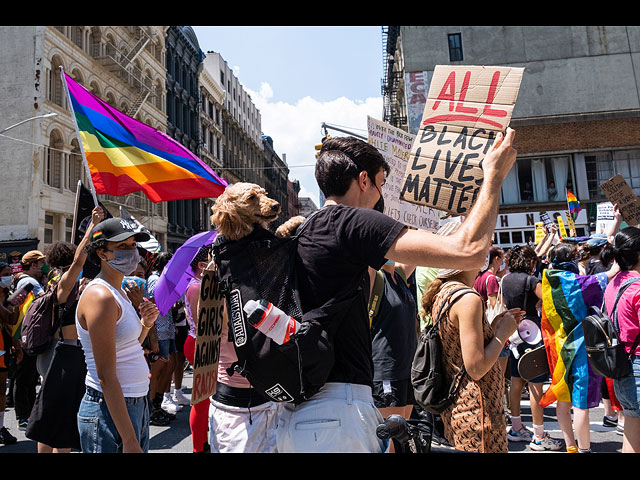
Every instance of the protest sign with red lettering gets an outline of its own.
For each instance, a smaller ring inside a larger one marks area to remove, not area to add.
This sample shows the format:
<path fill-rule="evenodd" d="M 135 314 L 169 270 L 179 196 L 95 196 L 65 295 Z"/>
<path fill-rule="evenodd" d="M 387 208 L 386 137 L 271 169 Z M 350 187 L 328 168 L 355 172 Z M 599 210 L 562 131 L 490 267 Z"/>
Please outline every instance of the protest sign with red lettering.
<path fill-rule="evenodd" d="M 206 269 L 203 273 L 200 289 L 196 321 L 196 339 L 194 356 L 192 393 L 190 404 L 194 405 L 212 396 L 216 391 L 218 366 L 222 328 L 225 314 L 224 297 L 221 292 L 219 284 L 215 280 L 215 271 Z"/>
<path fill-rule="evenodd" d="M 475 201 L 483 180 L 482 161 L 494 142 L 498 132 L 504 132 L 509 124 L 523 75 L 524 68 L 479 66 L 447 66 L 437 65 L 434 71 L 419 131 L 413 144 L 404 177 L 401 198 L 412 203 L 425 205 L 457 215 L 467 215 Z"/>

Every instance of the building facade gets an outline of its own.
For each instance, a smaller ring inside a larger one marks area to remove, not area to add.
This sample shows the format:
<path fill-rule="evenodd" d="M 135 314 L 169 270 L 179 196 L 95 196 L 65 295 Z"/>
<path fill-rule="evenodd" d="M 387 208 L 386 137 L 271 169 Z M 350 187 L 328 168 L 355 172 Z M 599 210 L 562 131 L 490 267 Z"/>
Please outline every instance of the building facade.
<path fill-rule="evenodd" d="M 204 54 L 200 49 L 195 32 L 188 26 L 170 26 L 167 31 L 166 40 L 166 84 L 167 134 L 197 155 L 201 147 L 200 124 L 200 94 L 199 79 L 203 64 Z M 206 201 L 202 199 L 187 199 L 168 202 L 167 249 L 172 252 L 178 248 L 190 237 L 209 228 L 208 216 L 203 214 Z"/>
<path fill-rule="evenodd" d="M 264 166 L 262 184 L 270 198 L 278 201 L 281 207 L 281 212 L 276 220 L 272 223 L 272 227 L 275 229 L 289 218 L 289 200 L 287 180 L 288 181 L 289 168 L 286 163 L 286 155 L 281 159 L 274 149 L 273 140 L 270 136 L 263 136 Z"/>
<path fill-rule="evenodd" d="M 576 234 L 588 234 L 595 230 L 597 203 L 608 201 L 598 186 L 619 172 L 640 195 L 640 74 L 635 67 L 640 57 L 640 26 L 436 26 L 430 27 L 402 26 L 383 28 L 383 39 L 385 71 L 382 90 L 385 101 L 385 121 L 415 134 L 420 120 L 430 79 L 436 65 L 487 65 L 525 67 L 524 74 L 510 125 L 516 130 L 517 161 L 503 185 L 500 212 L 520 226 L 525 218 L 525 226 L 512 229 L 499 222 L 496 226 L 497 243 L 506 246 L 516 244 L 536 227 L 526 222 L 539 221 L 538 212 L 565 212 L 567 208 L 565 188 L 575 194 L 584 210 L 576 222 Z"/>
<path fill-rule="evenodd" d="M 225 100 L 221 111 L 222 123 L 222 176 L 227 179 L 229 183 L 244 182 L 250 182 L 264 186 L 264 154 L 261 127 L 261 115 L 242 85 L 220 53 L 208 51 L 204 59 L 204 67 L 215 80 L 225 89 Z"/>
<path fill-rule="evenodd" d="M 109 26 L 0 26 L 0 66 L 6 74 L 1 77 L 0 110 L 4 113 L 0 131 L 25 120 L 51 112 L 56 116 L 31 121 L 7 131 L 0 138 L 0 160 L 3 189 L 11 200 L 0 214 L 0 255 L 7 249 L 18 246 L 18 251 L 33 248 L 45 250 L 56 241 L 71 241 L 77 184 L 79 180 L 89 188 L 89 181 L 74 124 L 67 103 L 60 68 L 105 102 L 154 128 L 166 129 L 165 95 L 164 38 L 167 27 Z M 140 193 L 119 197 L 98 194 L 99 199 L 115 217 L 119 214 L 119 206 L 123 206 L 149 229 L 164 247 L 167 220 L 165 205 L 152 203 Z"/>

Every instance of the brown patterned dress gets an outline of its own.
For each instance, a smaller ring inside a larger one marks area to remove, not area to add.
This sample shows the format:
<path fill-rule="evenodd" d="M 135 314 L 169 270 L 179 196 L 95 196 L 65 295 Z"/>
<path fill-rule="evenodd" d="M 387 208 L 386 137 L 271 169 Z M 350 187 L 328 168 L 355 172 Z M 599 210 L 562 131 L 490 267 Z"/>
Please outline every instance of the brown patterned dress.
<path fill-rule="evenodd" d="M 441 414 L 444 425 L 445 437 L 455 449 L 467 452 L 490 453 L 508 453 L 508 444 L 506 434 L 506 420 L 504 412 L 504 376 L 497 362 L 478 382 L 465 374 L 461 382 L 460 390 L 455 402 Z M 444 368 L 448 381 L 453 377 L 463 363 L 459 330 L 448 317 L 448 314 L 440 321 L 439 330 L 445 355 Z M 437 312 L 442 304 L 449 299 L 453 290 L 465 285 L 456 281 L 450 281 L 445 283 L 435 299 L 432 312 Z M 494 337 L 493 330 L 483 314 L 483 328 L 485 345 Z"/>

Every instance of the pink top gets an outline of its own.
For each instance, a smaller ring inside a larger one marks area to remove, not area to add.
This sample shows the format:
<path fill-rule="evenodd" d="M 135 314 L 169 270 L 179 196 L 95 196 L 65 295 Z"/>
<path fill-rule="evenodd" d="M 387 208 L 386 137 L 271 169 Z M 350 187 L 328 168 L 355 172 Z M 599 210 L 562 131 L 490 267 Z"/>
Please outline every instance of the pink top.
<path fill-rule="evenodd" d="M 485 302 L 488 300 L 488 296 L 499 292 L 499 285 L 497 277 L 489 270 L 487 270 L 477 277 L 474 283 L 473 288 L 478 292 Z"/>
<path fill-rule="evenodd" d="M 625 346 L 627 352 L 629 352 L 633 343 L 640 332 L 640 281 L 630 285 L 623 294 L 618 303 L 617 311 L 617 315 L 620 332 L 620 338 Z M 605 289 L 604 298 L 608 314 L 611 315 L 615 301 L 617 292 L 621 284 L 628 278 L 640 276 L 637 272 L 622 271 L 615 276 L 609 283 Z M 640 344 L 634 353 L 640 356 Z"/>
<path fill-rule="evenodd" d="M 227 321 L 223 321 L 220 346 L 218 370 L 218 380 L 219 382 L 232 387 L 241 388 L 249 388 L 250 384 L 247 378 L 236 372 L 235 372 L 230 377 L 226 370 L 237 360 L 237 358 L 232 340 L 229 340 L 228 323 Z"/>

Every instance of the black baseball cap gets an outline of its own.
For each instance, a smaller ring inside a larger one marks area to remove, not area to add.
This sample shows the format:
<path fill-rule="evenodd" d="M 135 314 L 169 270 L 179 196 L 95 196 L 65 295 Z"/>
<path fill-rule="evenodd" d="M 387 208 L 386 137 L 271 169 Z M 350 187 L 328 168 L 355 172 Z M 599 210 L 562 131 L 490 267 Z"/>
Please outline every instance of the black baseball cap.
<path fill-rule="evenodd" d="M 117 217 L 113 217 L 102 221 L 92 229 L 91 241 L 104 240 L 115 242 L 120 242 L 134 236 L 137 242 L 144 242 L 150 240 L 150 237 L 148 233 L 136 231 L 135 229 L 137 225 L 129 220 Z"/>

